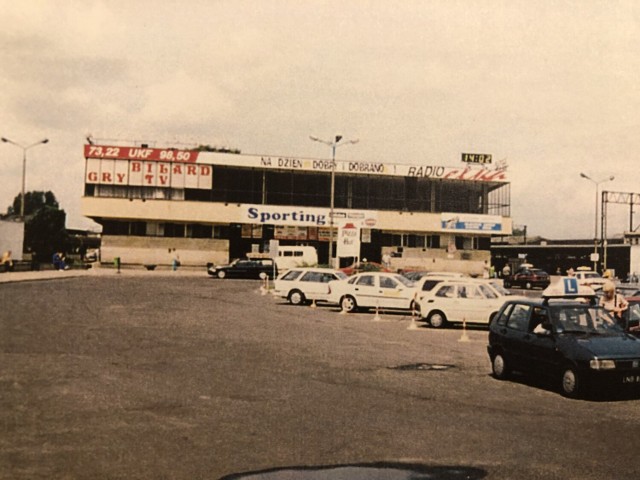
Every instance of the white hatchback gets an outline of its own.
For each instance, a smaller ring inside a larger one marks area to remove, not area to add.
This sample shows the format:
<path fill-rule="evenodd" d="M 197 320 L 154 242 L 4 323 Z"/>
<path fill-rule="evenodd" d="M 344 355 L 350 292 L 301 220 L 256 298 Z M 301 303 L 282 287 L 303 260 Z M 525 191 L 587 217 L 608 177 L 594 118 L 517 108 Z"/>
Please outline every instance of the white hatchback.
<path fill-rule="evenodd" d="M 342 310 L 349 313 L 361 308 L 372 308 L 376 307 L 390 309 L 413 309 L 415 291 L 412 282 L 400 274 L 381 272 L 363 272 L 354 275 L 344 280 L 330 282 L 328 302 L 340 305 Z"/>
<path fill-rule="evenodd" d="M 443 281 L 435 285 L 433 289 L 423 294 L 419 300 L 420 316 L 436 329 L 454 322 L 460 323 L 465 322 L 483 324 L 488 324 L 506 300 L 514 298 L 514 297 L 502 295 L 499 291 L 488 282 L 480 280 L 457 280 Z"/>
<path fill-rule="evenodd" d="M 340 271 L 326 268 L 293 268 L 280 275 L 274 282 L 274 287 L 272 294 L 279 297 L 285 298 L 293 305 L 301 305 L 313 301 L 326 301 L 328 296 L 328 285 L 330 281 L 346 279 L 347 275 Z"/>

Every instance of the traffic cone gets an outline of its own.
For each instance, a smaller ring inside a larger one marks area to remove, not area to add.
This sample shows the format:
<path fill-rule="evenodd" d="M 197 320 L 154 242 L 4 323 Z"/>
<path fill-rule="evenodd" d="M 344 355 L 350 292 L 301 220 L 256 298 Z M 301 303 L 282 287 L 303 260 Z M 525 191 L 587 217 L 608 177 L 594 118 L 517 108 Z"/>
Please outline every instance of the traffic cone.
<path fill-rule="evenodd" d="M 408 328 L 406 329 L 411 330 L 417 330 L 418 328 L 418 326 L 416 322 L 416 312 L 415 308 L 412 308 L 411 311 L 411 321 Z"/>
<path fill-rule="evenodd" d="M 381 318 L 379 314 L 379 304 L 380 303 L 376 302 L 375 316 L 374 317 L 372 320 L 373 321 L 381 321 Z"/>
<path fill-rule="evenodd" d="M 459 340 L 457 341 L 462 342 L 469 342 L 470 340 L 467 334 L 466 329 L 466 318 L 463 318 L 463 332 Z"/>
<path fill-rule="evenodd" d="M 311 304 L 310 307 L 311 308 L 315 308 L 317 307 L 315 299 L 313 299 Z"/>

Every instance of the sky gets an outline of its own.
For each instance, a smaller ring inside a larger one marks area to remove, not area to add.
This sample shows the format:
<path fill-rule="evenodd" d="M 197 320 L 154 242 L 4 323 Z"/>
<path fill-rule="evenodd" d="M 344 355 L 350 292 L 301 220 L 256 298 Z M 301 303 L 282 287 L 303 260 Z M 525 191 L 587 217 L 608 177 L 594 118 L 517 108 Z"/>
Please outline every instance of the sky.
<path fill-rule="evenodd" d="M 244 153 L 330 159 L 330 147 L 310 140 L 310 134 L 327 140 L 338 134 L 360 142 L 337 149 L 337 159 L 424 165 L 459 166 L 461 153 L 484 153 L 507 162 L 511 191 L 511 215 L 516 226 L 527 226 L 528 235 L 557 239 L 593 238 L 597 190 L 640 193 L 635 155 L 640 149 L 640 47 L 640 2 L 633 0 L 405 0 L 401 2 L 353 0 L 157 0 L 66 1 L 0 0 L 0 135 L 26 147 L 48 137 L 49 142 L 27 149 L 27 190 L 52 190 L 67 213 L 68 228 L 93 228 L 97 225 L 81 215 L 84 174 L 83 145 L 88 134 L 102 143 L 144 141 L 158 147 L 204 144 L 237 148 Z M 0 142 L 0 211 L 4 212 L 22 187 L 22 148 Z M 610 204 L 607 233 L 610 237 L 629 229 L 629 206 Z"/>

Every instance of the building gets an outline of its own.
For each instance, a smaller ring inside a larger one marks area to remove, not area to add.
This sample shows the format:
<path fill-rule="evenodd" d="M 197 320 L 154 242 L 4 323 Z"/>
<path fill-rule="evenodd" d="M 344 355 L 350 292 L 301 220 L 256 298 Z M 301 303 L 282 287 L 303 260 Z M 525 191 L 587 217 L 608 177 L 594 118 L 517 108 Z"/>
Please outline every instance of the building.
<path fill-rule="evenodd" d="M 511 235 L 510 186 L 506 177 L 506 167 L 487 164 L 462 163 L 459 167 L 391 164 L 362 161 L 337 161 L 334 166 L 332 160 L 208 151 L 202 149 L 151 148 L 147 145 L 124 146 L 84 145 L 86 164 L 82 213 L 102 225 L 102 262 L 110 262 L 118 256 L 123 264 L 168 264 L 177 255 L 183 265 L 203 265 L 208 262 L 221 263 L 250 254 L 266 254 L 278 245 L 310 245 L 317 248 L 320 263 L 329 263 L 329 245 L 335 245 L 335 253 L 343 263 L 353 261 L 353 257 L 379 262 L 385 252 L 391 255 L 393 268 L 465 271 L 479 275 L 490 258 L 491 237 Z"/>
<path fill-rule="evenodd" d="M 624 232 L 622 237 L 612 238 L 600 241 L 596 247 L 593 239 L 550 240 L 538 237 L 530 239 L 526 242 L 519 241 L 514 236 L 510 240 L 514 243 L 494 241 L 491 250 L 493 263 L 499 272 L 508 263 L 513 271 L 522 263 L 529 263 L 552 274 L 565 275 L 568 270 L 589 267 L 601 273 L 608 271 L 614 276 L 620 279 L 625 280 L 640 273 L 640 233 L 634 232 Z M 597 251 L 597 257 L 593 256 Z"/>

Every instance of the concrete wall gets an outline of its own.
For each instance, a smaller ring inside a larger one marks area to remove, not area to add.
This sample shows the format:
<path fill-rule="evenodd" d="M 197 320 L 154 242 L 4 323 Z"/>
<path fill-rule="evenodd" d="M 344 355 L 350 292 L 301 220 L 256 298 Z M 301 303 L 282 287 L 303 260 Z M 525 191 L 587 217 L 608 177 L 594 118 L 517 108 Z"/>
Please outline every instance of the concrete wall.
<path fill-rule="evenodd" d="M 400 256 L 393 256 L 392 254 L 398 255 L 397 251 L 397 247 L 383 247 L 382 252 L 383 255 L 388 252 L 392 256 L 391 261 L 391 268 L 401 270 L 416 270 L 457 272 L 464 273 L 475 276 L 483 276 L 484 270 L 485 260 L 487 264 L 491 261 L 490 252 L 486 251 L 468 250 L 460 250 L 453 253 L 448 253 L 445 249 L 413 248 L 404 247 Z"/>
<path fill-rule="evenodd" d="M 16 221 L 0 220 L 0 256 L 7 251 L 12 251 L 12 260 L 23 260 L 24 231 L 24 223 L 20 221 Z"/>
<path fill-rule="evenodd" d="M 161 237 L 131 236 L 114 236 L 104 235 L 102 239 L 100 254 L 102 263 L 112 263 L 115 257 L 120 257 L 122 264 L 138 264 L 171 265 L 173 258 L 177 254 L 182 265 L 191 266 L 203 266 L 210 262 L 217 264 L 223 264 L 228 262 L 229 240 L 214 239 L 169 238 Z"/>

